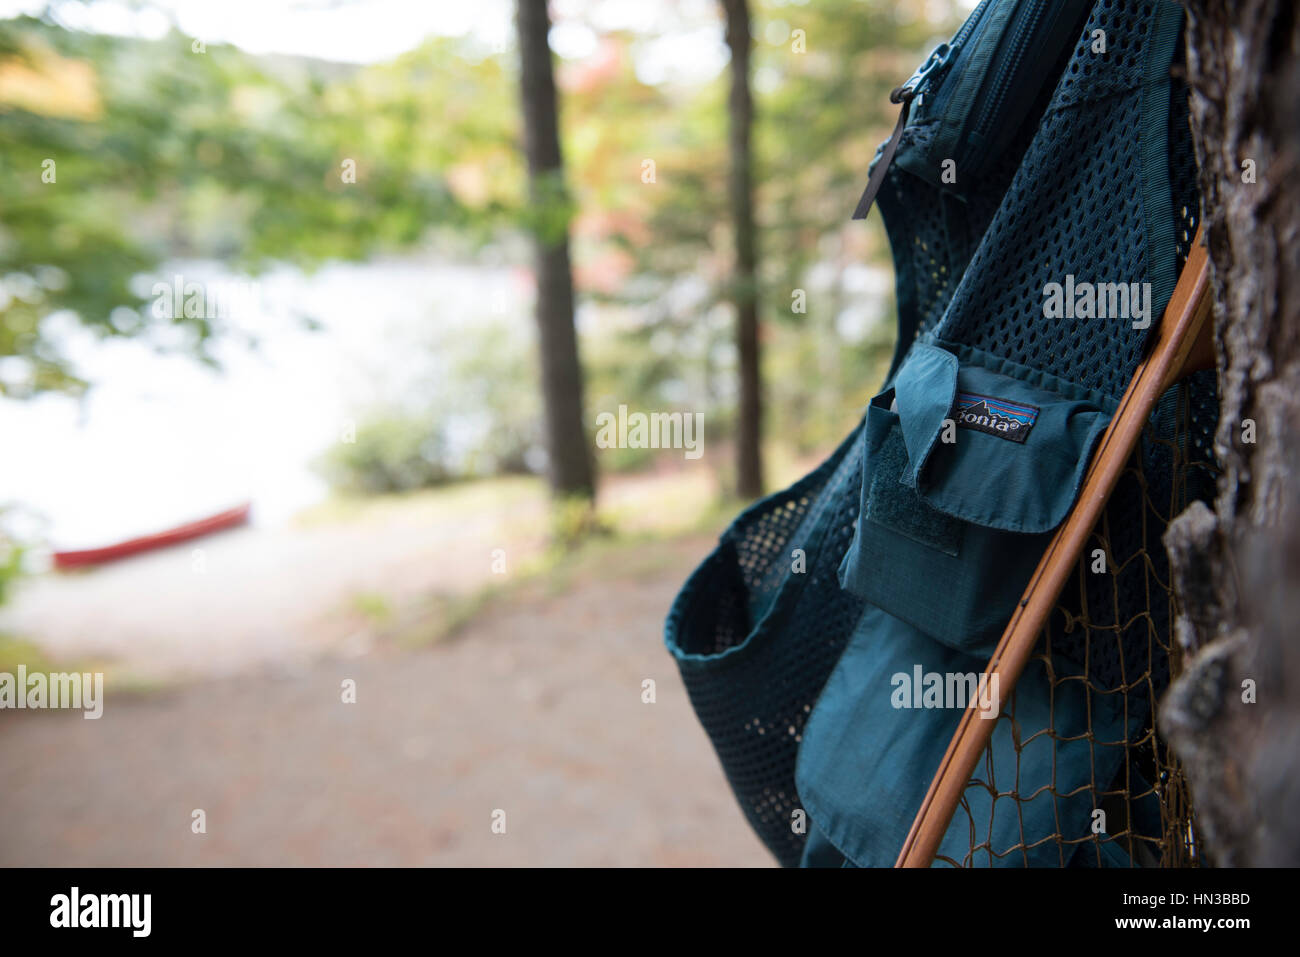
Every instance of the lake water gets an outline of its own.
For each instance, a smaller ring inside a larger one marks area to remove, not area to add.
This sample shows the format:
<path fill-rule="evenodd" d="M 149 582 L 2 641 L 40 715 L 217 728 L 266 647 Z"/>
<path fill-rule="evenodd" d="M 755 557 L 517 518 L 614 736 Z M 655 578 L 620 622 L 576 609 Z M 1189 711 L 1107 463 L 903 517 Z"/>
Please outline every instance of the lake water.
<path fill-rule="evenodd" d="M 407 261 L 331 265 L 309 276 L 287 267 L 257 278 L 253 305 L 231 319 L 236 331 L 258 337 L 253 349 L 236 336 L 218 344 L 221 371 L 209 369 L 188 356 L 163 354 L 146 341 L 96 339 L 72 323 L 55 331 L 79 373 L 95 385 L 81 401 L 54 394 L 23 402 L 0 399 L 0 430 L 7 452 L 0 474 L 0 503 L 20 503 L 43 517 L 48 540 L 60 548 L 89 547 L 156 530 L 252 499 L 255 524 L 277 524 L 326 495 L 326 485 L 312 472 L 311 461 L 345 433 L 348 423 L 374 403 L 394 403 L 429 390 L 437 369 L 437 342 L 464 324 L 491 320 L 530 336 L 531 277 L 524 269 Z M 170 263 L 156 278 L 169 283 L 175 275 L 209 285 L 239 281 L 208 263 Z M 318 332 L 306 327 L 294 313 L 309 315 L 323 326 Z"/>

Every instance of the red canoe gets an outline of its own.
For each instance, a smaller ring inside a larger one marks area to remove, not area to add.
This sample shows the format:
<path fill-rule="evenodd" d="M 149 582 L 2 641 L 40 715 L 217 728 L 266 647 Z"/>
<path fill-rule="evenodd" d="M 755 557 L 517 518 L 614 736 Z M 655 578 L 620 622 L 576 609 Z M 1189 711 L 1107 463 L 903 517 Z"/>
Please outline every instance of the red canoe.
<path fill-rule="evenodd" d="M 112 545 L 99 548 L 67 551 L 54 551 L 53 556 L 55 568 L 67 569 L 101 564 L 188 541 L 219 531 L 240 526 L 248 521 L 252 503 L 246 502 L 228 510 L 160 532 L 128 540 Z"/>

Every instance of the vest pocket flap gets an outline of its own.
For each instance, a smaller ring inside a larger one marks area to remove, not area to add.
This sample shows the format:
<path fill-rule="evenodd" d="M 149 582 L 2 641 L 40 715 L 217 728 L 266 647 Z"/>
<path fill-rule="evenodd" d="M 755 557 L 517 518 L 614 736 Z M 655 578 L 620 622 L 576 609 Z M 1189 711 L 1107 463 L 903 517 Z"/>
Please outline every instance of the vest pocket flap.
<path fill-rule="evenodd" d="M 1043 533 L 1061 524 L 1075 501 L 1094 446 L 1115 410 L 1111 400 L 1050 376 L 957 345 L 952 351 L 919 342 L 895 380 L 895 401 L 909 461 L 899 480 L 916 490 L 923 502 L 946 515 L 985 527 L 1021 533 Z"/>

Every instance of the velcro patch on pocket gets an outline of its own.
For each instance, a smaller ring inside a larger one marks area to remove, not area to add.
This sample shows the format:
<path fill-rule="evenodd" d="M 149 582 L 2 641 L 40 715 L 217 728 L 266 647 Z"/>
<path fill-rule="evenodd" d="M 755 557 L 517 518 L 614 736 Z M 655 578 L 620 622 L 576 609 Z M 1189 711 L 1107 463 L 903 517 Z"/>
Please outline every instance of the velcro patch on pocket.
<path fill-rule="evenodd" d="M 867 500 L 867 518 L 917 542 L 954 557 L 959 553 L 961 539 L 961 522 L 927 505 L 916 490 L 901 483 L 900 477 L 907 463 L 907 453 L 900 430 L 894 426 L 876 451 Z"/>

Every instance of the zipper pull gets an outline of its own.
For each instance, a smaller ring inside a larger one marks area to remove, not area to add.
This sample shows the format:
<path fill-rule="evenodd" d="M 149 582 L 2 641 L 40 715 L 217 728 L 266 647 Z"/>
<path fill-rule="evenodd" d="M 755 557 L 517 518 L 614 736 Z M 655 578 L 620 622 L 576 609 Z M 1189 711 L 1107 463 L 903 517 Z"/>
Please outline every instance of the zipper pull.
<path fill-rule="evenodd" d="M 938 44 L 922 64 L 906 82 L 891 93 L 891 102 L 898 103 L 903 102 L 903 96 L 921 101 L 926 91 L 921 89 L 922 85 L 928 86 L 929 81 L 934 74 L 947 66 L 955 49 L 948 42 Z"/>
<path fill-rule="evenodd" d="M 906 125 L 913 102 L 921 103 L 931 80 L 937 72 L 947 66 L 954 48 L 947 43 L 942 43 L 932 51 L 930 55 L 909 79 L 890 93 L 890 103 L 901 104 L 898 121 L 877 162 L 875 168 L 851 218 L 855 220 L 865 219 L 881 187 L 898 148 L 902 133 Z"/>
<path fill-rule="evenodd" d="M 865 219 L 882 185 L 896 152 L 909 115 L 910 107 L 916 92 L 899 87 L 890 93 L 890 102 L 901 103 L 901 109 L 897 123 L 877 162 L 866 187 L 852 215 L 852 220 Z"/>

